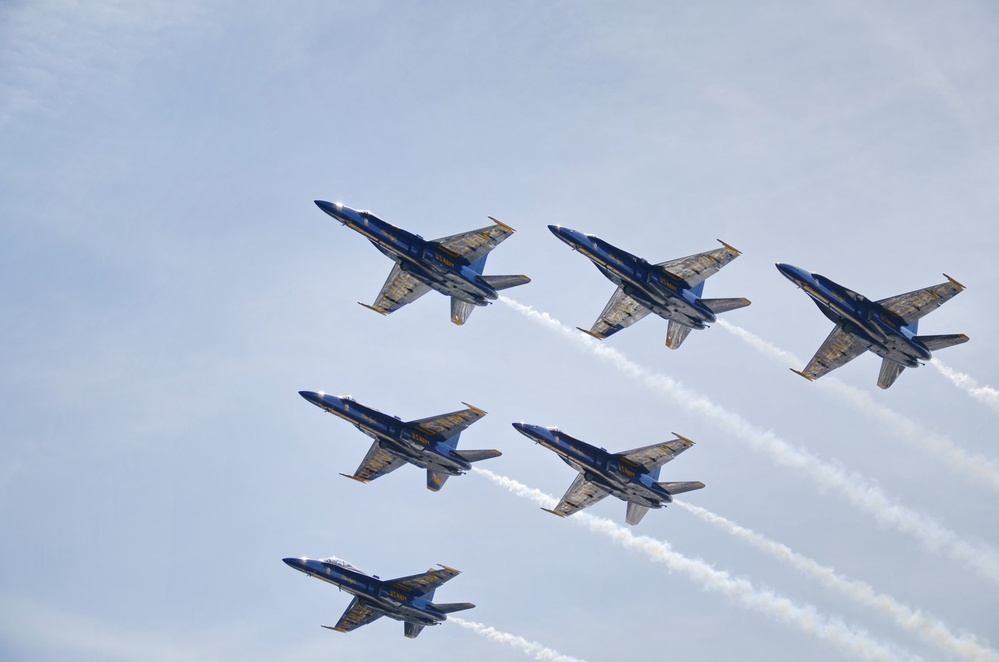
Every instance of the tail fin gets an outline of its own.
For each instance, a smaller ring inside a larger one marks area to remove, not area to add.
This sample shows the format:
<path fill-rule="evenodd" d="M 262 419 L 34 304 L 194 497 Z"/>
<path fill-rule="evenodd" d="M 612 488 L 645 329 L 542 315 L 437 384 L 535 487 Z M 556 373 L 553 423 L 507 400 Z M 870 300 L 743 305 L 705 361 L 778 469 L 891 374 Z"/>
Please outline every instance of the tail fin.
<path fill-rule="evenodd" d="M 649 507 L 629 501 L 627 504 L 626 517 L 626 523 L 633 526 L 638 524 L 649 510 Z"/>
<path fill-rule="evenodd" d="M 668 324 L 666 346 L 672 349 L 678 349 L 693 327 L 677 323 L 671 320 Z"/>
<path fill-rule="evenodd" d="M 409 622 L 404 622 L 404 633 L 407 638 L 415 639 L 420 633 L 425 626 L 420 624 Z"/>
<path fill-rule="evenodd" d="M 718 314 L 745 307 L 752 303 L 746 298 L 719 298 L 717 299 L 700 299 L 700 303 L 709 309 L 714 314 Z"/>
<path fill-rule="evenodd" d="M 489 276 L 480 276 L 480 278 L 495 290 L 503 290 L 525 284 L 530 282 L 530 278 L 523 275 L 491 275 Z"/>
<path fill-rule="evenodd" d="M 475 305 L 461 300 L 452 296 L 451 303 L 451 320 L 454 324 L 463 325 L 475 307 Z"/>
<path fill-rule="evenodd" d="M 503 454 L 500 451 L 492 449 L 487 449 L 483 450 L 455 450 L 451 451 L 451 454 L 467 462 L 471 463 L 497 457 Z"/>
<path fill-rule="evenodd" d="M 655 483 L 656 486 L 668 492 L 673 495 L 679 494 L 704 488 L 705 486 L 701 481 L 686 481 L 684 482 L 659 482 Z"/>
<path fill-rule="evenodd" d="M 428 468 L 427 473 L 427 488 L 432 491 L 436 492 L 440 490 L 449 476 L 449 474 L 438 472 Z"/>
<path fill-rule="evenodd" d="M 432 606 L 438 611 L 446 614 L 475 608 L 475 604 L 464 602 L 466 603 L 436 603 Z"/>
<path fill-rule="evenodd" d="M 480 275 L 483 273 L 484 268 L 488 254 L 486 254 L 481 258 L 473 263 L 470 264 L 469 267 L 471 269 L 476 273 Z"/>
<path fill-rule="evenodd" d="M 950 334 L 946 335 L 935 335 L 917 336 L 913 339 L 921 343 L 929 350 L 934 351 L 966 342 L 970 339 L 964 334 Z"/>
<path fill-rule="evenodd" d="M 889 388 L 903 371 L 905 366 L 887 359 L 883 359 L 877 384 L 880 388 L 885 389 Z"/>

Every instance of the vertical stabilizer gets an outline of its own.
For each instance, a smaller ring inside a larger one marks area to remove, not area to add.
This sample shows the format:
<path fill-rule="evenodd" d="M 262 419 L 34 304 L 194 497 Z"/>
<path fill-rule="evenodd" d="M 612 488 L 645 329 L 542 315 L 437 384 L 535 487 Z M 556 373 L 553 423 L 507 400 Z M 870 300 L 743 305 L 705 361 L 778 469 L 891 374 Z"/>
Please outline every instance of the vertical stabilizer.
<path fill-rule="evenodd" d="M 475 307 L 475 305 L 461 300 L 452 296 L 451 301 L 451 321 L 458 325 L 463 325 Z"/>
<path fill-rule="evenodd" d="M 626 519 L 626 523 L 633 526 L 638 524 L 649 510 L 649 507 L 629 501 L 627 504 Z"/>
<path fill-rule="evenodd" d="M 885 389 L 889 388 L 903 371 L 905 366 L 885 358 L 883 359 L 877 384 L 880 388 Z"/>

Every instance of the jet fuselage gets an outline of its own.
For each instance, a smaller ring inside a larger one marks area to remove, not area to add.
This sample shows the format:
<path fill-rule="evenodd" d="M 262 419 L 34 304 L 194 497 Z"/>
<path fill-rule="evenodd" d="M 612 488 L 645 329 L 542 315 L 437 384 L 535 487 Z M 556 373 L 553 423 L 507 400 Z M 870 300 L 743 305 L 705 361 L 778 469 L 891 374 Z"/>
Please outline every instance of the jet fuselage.
<path fill-rule="evenodd" d="M 844 331 L 852 336 L 869 350 L 881 357 L 911 368 L 917 367 L 931 358 L 931 351 L 916 339 L 916 325 L 904 326 L 896 315 L 875 302 L 818 274 L 814 274 L 789 264 L 777 263 L 778 271 L 806 292 L 828 319 L 841 326 Z"/>
<path fill-rule="evenodd" d="M 359 403 L 349 396 L 336 396 L 320 392 L 300 391 L 302 397 L 326 411 L 347 421 L 378 442 L 405 457 L 407 461 L 419 467 L 453 475 L 460 475 L 471 468 L 471 464 L 452 454 L 455 446 L 434 441 L 397 417 L 389 415 Z"/>
<path fill-rule="evenodd" d="M 390 618 L 400 621 L 416 623 L 420 625 L 435 625 L 447 619 L 446 615 L 434 609 L 433 603 L 424 596 L 414 596 L 395 589 L 375 577 L 368 575 L 338 559 L 332 558 L 322 560 L 290 557 L 282 560 L 289 566 L 312 577 L 323 580 L 357 597 L 365 606 Z"/>
<path fill-rule="evenodd" d="M 621 500 L 634 502 L 652 508 L 660 508 L 663 502 L 672 502 L 672 495 L 655 485 L 658 475 L 658 468 L 654 475 L 647 472 L 640 466 L 605 450 L 572 437 L 557 429 L 522 423 L 513 423 L 514 428 L 537 443 L 553 451 L 571 467 L 582 474 L 586 480 L 597 484 Z"/>
<path fill-rule="evenodd" d="M 662 268 L 594 236 L 556 225 L 548 225 L 549 229 L 561 240 L 590 259 L 605 276 L 621 288 L 628 295 L 664 319 L 673 320 L 696 329 L 702 329 L 716 320 L 716 315 L 699 301 L 699 296 L 683 281 Z"/>
<path fill-rule="evenodd" d="M 466 260 L 433 241 L 428 241 L 417 235 L 384 221 L 367 211 L 355 210 L 339 203 L 316 201 L 317 205 L 326 213 L 348 227 L 365 236 L 380 251 L 398 264 L 400 268 L 428 286 L 444 294 L 478 306 L 484 306 L 498 297 L 497 291 L 482 279 Z"/>

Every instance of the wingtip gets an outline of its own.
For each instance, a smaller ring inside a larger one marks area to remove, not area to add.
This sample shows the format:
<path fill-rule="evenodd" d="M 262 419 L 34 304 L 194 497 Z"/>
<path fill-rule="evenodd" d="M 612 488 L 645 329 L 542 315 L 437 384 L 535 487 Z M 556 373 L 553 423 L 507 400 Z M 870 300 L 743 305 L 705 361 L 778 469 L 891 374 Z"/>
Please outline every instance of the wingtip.
<path fill-rule="evenodd" d="M 716 239 L 718 242 L 728 249 L 736 254 L 737 256 L 742 254 L 742 252 L 729 244 L 719 239 Z"/>
<path fill-rule="evenodd" d="M 955 280 L 955 279 L 944 273 L 943 275 L 947 278 L 949 283 L 953 286 L 960 291 L 966 289 L 964 285 Z"/>
<path fill-rule="evenodd" d="M 678 439 L 690 445 L 694 445 L 696 443 L 695 442 L 675 432 L 671 432 L 672 436 L 673 435 Z"/>
<path fill-rule="evenodd" d="M 461 574 L 461 571 L 458 570 L 447 566 L 442 564 L 437 564 L 439 567 L 447 571 L 452 572 L 456 574 Z"/>
<path fill-rule="evenodd" d="M 602 336 L 589 330 L 585 329 L 581 327 L 576 327 L 576 329 L 598 340 L 604 340 L 606 336 Z"/>
<path fill-rule="evenodd" d="M 388 314 L 388 311 L 360 302 L 356 302 L 363 307 L 385 316 Z"/>
<path fill-rule="evenodd" d="M 809 381 L 814 381 L 814 378 L 808 375 L 801 371 L 796 370 L 792 368 L 789 368 L 792 372 L 804 378 Z"/>
<path fill-rule="evenodd" d="M 517 231 L 510 226 L 490 216 L 486 217 L 500 227 L 512 233 Z"/>
<path fill-rule="evenodd" d="M 463 406 L 464 405 L 478 415 L 483 416 L 487 414 L 488 412 L 466 402 L 462 402 Z"/>
<path fill-rule="evenodd" d="M 565 515 L 561 513 L 555 511 L 551 509 L 543 508 L 542 506 L 541 510 L 552 514 L 557 516 L 561 518 L 565 518 Z"/>
<path fill-rule="evenodd" d="M 340 473 L 341 476 L 351 479 L 363 484 L 366 484 L 370 482 L 370 480 L 363 479 L 353 475 L 343 474 L 345 473 Z"/>

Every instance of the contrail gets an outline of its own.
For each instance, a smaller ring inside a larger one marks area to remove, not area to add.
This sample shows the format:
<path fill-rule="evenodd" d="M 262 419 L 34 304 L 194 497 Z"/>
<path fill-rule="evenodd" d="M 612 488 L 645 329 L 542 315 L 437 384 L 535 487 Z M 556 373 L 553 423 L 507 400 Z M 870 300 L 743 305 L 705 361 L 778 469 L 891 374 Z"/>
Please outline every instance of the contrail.
<path fill-rule="evenodd" d="M 869 584 L 847 578 L 784 545 L 702 508 L 674 500 L 674 504 L 778 559 L 787 563 L 797 570 L 817 580 L 828 589 L 838 592 L 857 603 L 873 608 L 891 619 L 899 626 L 916 634 L 929 643 L 936 645 L 949 652 L 977 662 L 999 662 L 999 652 L 979 642 L 970 634 L 955 635 L 936 617 L 912 608 L 883 593 L 877 593 Z"/>
<path fill-rule="evenodd" d="M 999 492 L 999 466 L 994 459 L 965 450 L 946 437 L 929 432 L 911 420 L 889 408 L 874 401 L 868 394 L 834 377 L 827 376 L 815 382 L 815 386 L 834 395 L 857 409 L 882 423 L 891 433 L 904 441 L 917 446 L 924 452 L 961 474 L 962 478 L 969 478 Z M 791 353 L 779 348 L 748 331 L 719 318 L 717 324 L 760 352 L 783 365 L 803 365 L 803 361 Z M 987 401 L 987 392 L 992 392 L 993 403 L 999 411 L 999 391 L 986 387 L 979 388 L 972 378 L 947 368 L 933 358 L 932 363 L 960 386 L 957 380 L 962 380 L 986 395 L 978 398 Z"/>
<path fill-rule="evenodd" d="M 833 490 L 856 507 L 874 516 L 879 523 L 915 537 L 930 551 L 944 551 L 953 559 L 968 565 L 993 582 L 999 584 L 999 559 L 992 550 L 971 544 L 927 515 L 903 506 L 887 496 L 882 490 L 859 475 L 822 461 L 810 453 L 783 440 L 770 431 L 754 426 L 740 416 L 712 402 L 669 377 L 650 371 L 628 359 L 624 354 L 568 327 L 546 313 L 538 312 L 505 296 L 499 296 L 502 302 L 541 325 L 560 334 L 567 339 L 613 365 L 619 371 L 665 394 L 688 409 L 699 413 L 712 423 L 746 442 L 755 450 L 766 453 L 777 463 L 808 475 L 821 487 Z"/>
<path fill-rule="evenodd" d="M 536 659 L 546 662 L 585 662 L 577 658 L 564 655 L 552 649 L 519 636 L 497 630 L 493 627 L 476 622 L 467 620 L 454 616 L 449 616 L 448 620 L 462 627 L 470 630 L 492 641 L 510 646 Z"/>
<path fill-rule="evenodd" d="M 645 554 L 654 561 L 665 563 L 670 569 L 685 574 L 709 589 L 720 592 L 747 608 L 767 614 L 779 622 L 792 625 L 802 631 L 827 641 L 844 651 L 852 658 L 862 658 L 870 660 L 913 660 L 912 655 L 895 647 L 881 643 L 866 633 L 849 627 L 839 620 L 824 616 L 812 605 L 801 606 L 772 592 L 758 589 L 748 580 L 730 577 L 728 573 L 716 569 L 703 561 L 689 558 L 672 550 L 668 543 L 645 536 L 635 536 L 628 529 L 605 518 L 592 516 L 586 513 L 576 513 L 567 519 L 598 533 L 603 534 L 622 546 Z M 518 496 L 529 499 L 544 507 L 551 508 L 557 503 L 557 499 L 539 490 L 531 488 L 515 480 L 485 469 L 473 468 L 474 471 Z"/>
<path fill-rule="evenodd" d="M 999 411 L 999 390 L 988 386 L 982 386 L 968 374 L 959 372 L 947 366 L 937 359 L 931 359 L 930 363 L 956 386 L 996 411 Z"/>

